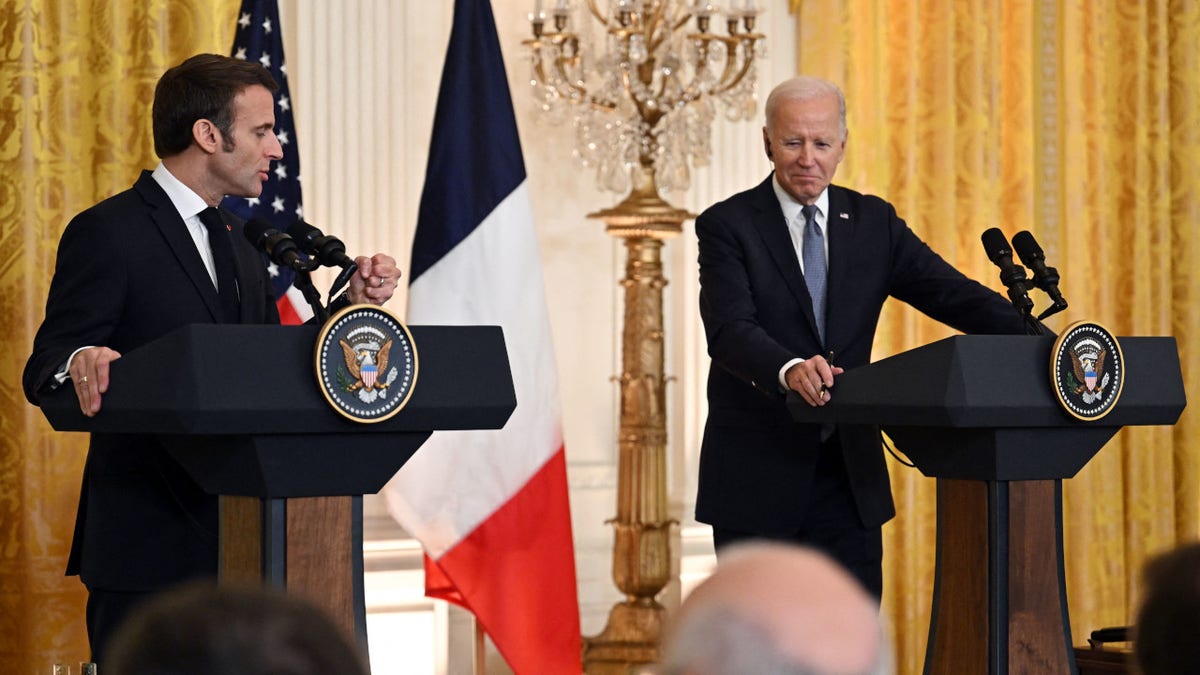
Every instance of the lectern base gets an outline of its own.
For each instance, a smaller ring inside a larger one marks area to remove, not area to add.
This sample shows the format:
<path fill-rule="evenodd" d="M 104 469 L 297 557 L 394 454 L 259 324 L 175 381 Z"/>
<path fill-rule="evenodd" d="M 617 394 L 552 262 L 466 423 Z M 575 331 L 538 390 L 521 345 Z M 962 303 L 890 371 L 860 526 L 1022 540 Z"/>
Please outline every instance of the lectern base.
<path fill-rule="evenodd" d="M 222 583 L 261 584 L 279 588 L 304 597 L 321 607 L 356 640 L 365 656 L 367 652 L 367 642 L 362 537 L 362 498 L 346 496 L 278 499 L 234 496 L 221 496 L 220 500 L 221 540 L 219 579 Z"/>
<path fill-rule="evenodd" d="M 932 675 L 1035 673 L 1051 675 L 1076 673 L 1065 592 L 1062 539 L 1062 497 L 1060 480 L 988 481 L 937 479 L 937 569 L 925 673 Z"/>

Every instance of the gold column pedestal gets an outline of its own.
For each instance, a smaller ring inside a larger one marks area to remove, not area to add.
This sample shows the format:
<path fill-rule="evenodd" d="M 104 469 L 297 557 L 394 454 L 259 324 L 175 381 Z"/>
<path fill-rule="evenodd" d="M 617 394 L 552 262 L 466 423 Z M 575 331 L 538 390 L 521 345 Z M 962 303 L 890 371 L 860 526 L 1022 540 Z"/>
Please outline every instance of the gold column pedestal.
<path fill-rule="evenodd" d="M 677 523 L 669 518 L 667 496 L 663 304 L 664 279 L 661 258 L 663 240 L 681 233 L 683 221 L 695 217 L 685 210 L 672 207 L 659 197 L 652 170 L 644 167 L 635 173 L 636 186 L 631 194 L 617 206 L 588 215 L 605 221 L 608 234 L 626 240 L 626 276 L 619 282 L 626 292 L 622 344 L 622 371 L 618 379 L 621 391 L 617 499 L 617 517 L 611 521 L 614 526 L 613 579 L 627 599 L 613 606 L 604 630 L 598 636 L 584 637 L 583 658 L 585 672 L 594 675 L 627 675 L 633 667 L 658 662 L 666 611 L 655 597 L 671 581 L 671 526 Z"/>

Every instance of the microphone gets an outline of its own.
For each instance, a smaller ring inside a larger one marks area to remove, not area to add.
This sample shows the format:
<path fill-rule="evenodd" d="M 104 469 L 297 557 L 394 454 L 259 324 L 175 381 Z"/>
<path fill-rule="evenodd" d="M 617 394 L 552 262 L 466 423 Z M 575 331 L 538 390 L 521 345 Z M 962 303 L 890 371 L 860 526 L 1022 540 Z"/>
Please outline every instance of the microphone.
<path fill-rule="evenodd" d="M 1032 271 L 1033 283 L 1036 287 L 1048 294 L 1053 304 L 1038 316 L 1039 320 L 1065 309 L 1069 306 L 1061 294 L 1058 285 L 1060 278 L 1056 268 L 1046 266 L 1044 253 L 1031 233 L 1027 231 L 1020 231 L 1012 238 L 1012 243 L 1022 262 Z"/>
<path fill-rule="evenodd" d="M 294 222 L 288 229 L 288 234 L 307 252 L 323 265 L 341 267 L 342 271 L 330 286 L 329 292 L 330 298 L 346 284 L 358 269 L 357 263 L 346 254 L 345 244 L 335 237 L 326 235 L 317 228 L 300 219 Z"/>
<path fill-rule="evenodd" d="M 291 237 L 281 232 L 264 220 L 255 218 L 246 222 L 243 231 L 248 241 L 258 250 L 262 252 L 276 264 L 298 271 L 306 271 L 310 269 L 307 263 L 300 255 L 299 249 Z"/>
<path fill-rule="evenodd" d="M 322 264 L 326 266 L 338 266 L 344 268 L 357 267 L 355 261 L 346 254 L 346 248 L 344 243 L 335 237 L 326 235 L 317 228 L 301 220 L 297 220 L 288 228 L 287 233 L 305 252 L 311 254 Z"/>
<path fill-rule="evenodd" d="M 982 233 L 981 240 L 989 258 L 1000 270 L 1000 280 L 1006 286 L 1009 299 L 1016 308 L 1024 315 L 1028 317 L 1034 304 L 1027 294 L 1028 286 L 1025 268 L 1013 262 L 1013 252 L 1006 237 L 1000 229 L 992 227 Z"/>

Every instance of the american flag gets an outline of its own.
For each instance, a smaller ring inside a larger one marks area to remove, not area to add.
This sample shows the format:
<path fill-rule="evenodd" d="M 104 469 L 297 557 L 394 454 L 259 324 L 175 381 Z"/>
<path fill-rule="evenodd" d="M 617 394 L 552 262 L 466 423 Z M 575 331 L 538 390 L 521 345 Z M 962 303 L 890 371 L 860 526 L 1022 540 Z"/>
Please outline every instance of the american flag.
<path fill-rule="evenodd" d="M 283 159 L 275 163 L 259 198 L 226 197 L 222 205 L 244 219 L 257 217 L 265 220 L 281 231 L 285 231 L 296 220 L 303 216 L 300 176 L 300 163 L 285 63 L 277 0 L 243 0 L 238 16 L 232 56 L 240 59 L 257 61 L 267 68 L 280 87 L 275 96 L 275 131 L 283 150 Z M 294 272 L 277 266 L 263 258 L 271 276 L 281 320 L 285 324 L 299 324 L 312 316 L 312 312 L 299 291 L 292 287 Z"/>

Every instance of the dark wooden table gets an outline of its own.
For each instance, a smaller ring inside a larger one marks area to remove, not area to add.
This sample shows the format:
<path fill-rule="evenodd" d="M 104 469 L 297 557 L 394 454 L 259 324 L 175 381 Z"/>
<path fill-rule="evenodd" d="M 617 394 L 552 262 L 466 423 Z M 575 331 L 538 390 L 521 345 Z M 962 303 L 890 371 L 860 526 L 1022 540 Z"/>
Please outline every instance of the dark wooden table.
<path fill-rule="evenodd" d="M 1136 671 L 1132 652 L 1127 649 L 1113 647 L 1101 649 L 1093 649 L 1087 646 L 1075 647 L 1075 658 L 1079 675 L 1111 675 L 1115 674 L 1128 675 L 1134 675 Z"/>

